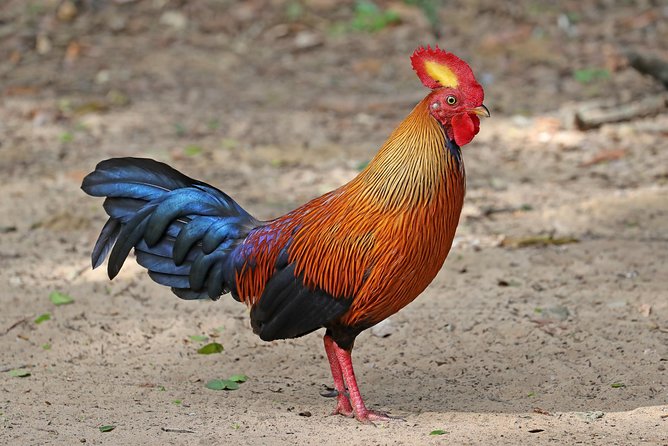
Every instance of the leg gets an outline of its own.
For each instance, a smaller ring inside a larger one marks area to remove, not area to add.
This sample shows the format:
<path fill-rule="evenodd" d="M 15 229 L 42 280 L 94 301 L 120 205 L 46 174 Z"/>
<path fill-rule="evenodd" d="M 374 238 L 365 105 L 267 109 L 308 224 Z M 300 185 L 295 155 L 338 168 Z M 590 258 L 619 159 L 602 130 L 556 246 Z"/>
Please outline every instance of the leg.
<path fill-rule="evenodd" d="M 367 409 L 365 405 L 357 384 L 352 364 L 351 352 L 340 347 L 334 342 L 332 342 L 332 347 L 337 357 L 341 372 L 349 391 L 349 395 L 355 417 L 358 421 L 369 424 L 373 424 L 373 421 L 387 421 L 395 419 L 382 412 L 371 411 Z"/>
<path fill-rule="evenodd" d="M 333 415 L 340 414 L 351 418 L 354 414 L 347 393 L 344 381 L 341 368 L 336 354 L 334 341 L 329 335 L 325 335 L 323 339 L 333 378 L 335 388 L 337 392 L 337 406 L 332 414 Z"/>

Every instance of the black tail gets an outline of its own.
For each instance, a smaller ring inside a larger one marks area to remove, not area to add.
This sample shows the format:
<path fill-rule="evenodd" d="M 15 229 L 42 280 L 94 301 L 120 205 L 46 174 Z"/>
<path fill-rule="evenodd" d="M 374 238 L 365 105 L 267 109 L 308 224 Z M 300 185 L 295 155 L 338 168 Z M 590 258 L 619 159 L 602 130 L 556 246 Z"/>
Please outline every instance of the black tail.
<path fill-rule="evenodd" d="M 106 197 L 103 207 L 110 217 L 104 226 L 92 252 L 93 269 L 100 266 L 109 253 L 108 274 L 112 280 L 120 270 L 131 249 L 135 249 L 138 263 L 148 269 L 149 276 L 157 283 L 171 287 L 175 294 L 183 299 L 219 298 L 221 294 L 235 290 L 235 272 L 244 260 L 234 255 L 234 249 L 259 222 L 222 191 L 186 176 L 165 164 L 150 159 L 132 158 L 116 158 L 103 161 L 83 180 L 82 189 L 89 195 Z"/>

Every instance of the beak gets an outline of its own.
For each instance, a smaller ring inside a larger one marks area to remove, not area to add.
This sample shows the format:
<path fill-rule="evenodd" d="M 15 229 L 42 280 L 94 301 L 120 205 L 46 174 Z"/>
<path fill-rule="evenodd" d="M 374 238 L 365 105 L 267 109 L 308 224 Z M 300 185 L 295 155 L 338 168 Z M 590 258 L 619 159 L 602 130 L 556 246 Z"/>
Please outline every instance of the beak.
<path fill-rule="evenodd" d="M 490 117 L 490 113 L 489 111 L 485 105 L 480 106 L 469 110 L 469 113 L 473 113 L 473 114 L 485 117 Z"/>

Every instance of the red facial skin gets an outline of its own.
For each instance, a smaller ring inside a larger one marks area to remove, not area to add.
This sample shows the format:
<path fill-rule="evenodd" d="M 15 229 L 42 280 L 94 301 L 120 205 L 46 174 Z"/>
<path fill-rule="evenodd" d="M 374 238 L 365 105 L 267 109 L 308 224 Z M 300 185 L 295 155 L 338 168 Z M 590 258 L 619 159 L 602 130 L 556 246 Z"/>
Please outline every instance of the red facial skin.
<path fill-rule="evenodd" d="M 479 117 L 471 111 L 476 108 L 482 106 L 482 99 L 474 98 L 473 102 L 471 98 L 461 93 L 460 89 L 446 88 L 440 88 L 431 93 L 430 110 L 430 114 L 441 123 L 446 131 L 447 136 L 456 143 L 460 147 L 471 142 L 475 135 L 479 132 L 480 122 Z"/>

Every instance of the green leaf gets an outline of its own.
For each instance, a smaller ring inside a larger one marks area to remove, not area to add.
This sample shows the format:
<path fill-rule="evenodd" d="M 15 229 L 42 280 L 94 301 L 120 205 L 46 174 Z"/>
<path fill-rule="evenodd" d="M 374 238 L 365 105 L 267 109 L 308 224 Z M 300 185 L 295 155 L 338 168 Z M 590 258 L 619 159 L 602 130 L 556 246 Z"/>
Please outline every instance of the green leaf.
<path fill-rule="evenodd" d="M 172 404 L 179 405 L 183 402 L 181 401 L 183 400 L 178 399 L 171 401 L 174 403 Z"/>
<path fill-rule="evenodd" d="M 535 397 L 536 395 L 536 393 L 532 391 L 531 393 L 530 391 L 527 395 L 527 397 Z"/>
<path fill-rule="evenodd" d="M 627 386 L 623 383 L 617 382 L 616 383 L 612 383 L 611 386 L 613 388 L 623 388 Z"/>
<path fill-rule="evenodd" d="M 207 388 L 213 390 L 223 390 L 225 387 L 224 381 L 219 379 L 214 379 L 209 381 L 205 384 L 206 389 Z"/>
<path fill-rule="evenodd" d="M 190 145 L 184 148 L 184 155 L 191 157 L 199 155 L 203 150 L 204 149 L 200 146 L 196 145 Z"/>
<path fill-rule="evenodd" d="M 237 383 L 241 383 L 246 382 L 248 378 L 246 375 L 242 374 L 237 374 L 230 377 L 229 380 Z"/>
<path fill-rule="evenodd" d="M 227 380 L 223 380 L 225 387 L 226 390 L 235 390 L 239 389 L 239 384 L 233 381 Z"/>
<path fill-rule="evenodd" d="M 223 138 L 221 142 L 221 147 L 226 150 L 237 148 L 240 144 L 241 143 L 237 140 L 232 138 Z"/>
<path fill-rule="evenodd" d="M 47 321 L 51 319 L 51 317 L 50 313 L 46 313 L 39 315 L 34 321 L 35 324 L 39 324 L 45 321 Z"/>
<path fill-rule="evenodd" d="M 165 386 L 161 386 L 163 385 L 159 386 L 158 385 L 158 390 L 161 391 L 166 391 L 166 390 Z"/>
<path fill-rule="evenodd" d="M 70 132 L 62 132 L 59 138 L 62 143 L 69 143 L 73 141 L 74 139 L 74 135 Z"/>
<path fill-rule="evenodd" d="M 31 376 L 31 374 L 28 370 L 22 369 L 13 369 L 9 371 L 9 375 L 13 377 L 18 377 L 20 378 L 27 377 Z"/>
<path fill-rule="evenodd" d="M 99 427 L 100 432 L 108 432 L 112 431 L 117 427 L 114 425 L 104 425 Z"/>
<path fill-rule="evenodd" d="M 49 298 L 54 305 L 58 306 L 72 303 L 75 301 L 69 295 L 56 291 L 54 291 L 50 293 Z"/>
<path fill-rule="evenodd" d="M 191 341 L 198 342 L 204 342 L 208 341 L 209 338 L 207 336 L 201 335 L 193 335 L 189 336 L 189 338 Z"/>
<path fill-rule="evenodd" d="M 435 430 L 431 431 L 429 435 L 443 435 L 448 433 L 447 431 L 440 429 Z"/>
<path fill-rule="evenodd" d="M 222 345 L 218 343 L 215 342 L 207 344 L 196 351 L 200 354 L 210 354 L 219 353 L 223 351 L 224 349 Z"/>
<path fill-rule="evenodd" d="M 50 343 L 46 343 L 41 346 L 42 348 L 42 349 L 46 350 L 50 350 L 51 349 L 51 345 Z"/>
<path fill-rule="evenodd" d="M 239 383 L 229 380 L 214 379 L 207 382 L 205 387 L 212 390 L 237 390 L 239 387 Z"/>
<path fill-rule="evenodd" d="M 299 1 L 295 1 L 293 0 L 288 3 L 285 8 L 285 13 L 287 17 L 290 21 L 295 21 L 299 19 L 304 13 L 304 9 L 302 5 Z"/>
<path fill-rule="evenodd" d="M 383 10 L 370 0 L 357 0 L 355 8 L 355 14 L 352 20 L 351 25 L 353 29 L 361 31 L 373 32 L 381 30 L 390 25 L 400 22 L 400 16 L 395 11 L 389 10 Z"/>
<path fill-rule="evenodd" d="M 611 76 L 609 70 L 602 68 L 586 68 L 577 70 L 573 74 L 575 80 L 583 84 L 589 83 L 598 80 L 607 79 Z"/>

